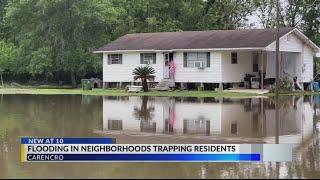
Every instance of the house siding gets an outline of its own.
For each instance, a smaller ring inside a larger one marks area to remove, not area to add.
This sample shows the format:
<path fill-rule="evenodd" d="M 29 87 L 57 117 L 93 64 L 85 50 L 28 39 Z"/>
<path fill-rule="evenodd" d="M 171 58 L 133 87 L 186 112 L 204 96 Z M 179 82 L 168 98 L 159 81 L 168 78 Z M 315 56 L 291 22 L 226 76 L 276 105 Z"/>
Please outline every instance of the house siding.
<path fill-rule="evenodd" d="M 183 51 L 174 53 L 174 59 L 176 63 L 176 69 L 175 82 L 198 82 L 217 83 L 221 82 L 221 52 L 210 52 L 210 66 L 203 69 L 193 68 L 187 67 L 183 67 Z M 136 67 L 140 65 L 140 52 L 132 52 L 128 53 L 122 53 L 122 64 L 116 64 L 108 65 L 108 54 L 104 52 L 103 59 L 103 82 L 129 82 L 133 81 L 132 70 Z M 158 82 L 162 80 L 164 76 L 164 56 L 162 52 L 157 52 L 157 57 L 156 64 L 150 64 L 155 70 L 156 72 L 155 77 L 156 75 L 155 81 Z"/>
<path fill-rule="evenodd" d="M 286 35 L 282 37 L 281 36 L 280 43 L 280 47 L 279 45 L 280 51 L 295 52 L 302 52 L 302 41 L 293 33 L 291 33 Z M 276 43 L 274 42 L 268 46 L 266 47 L 267 51 L 275 51 L 276 45 Z"/>
<path fill-rule="evenodd" d="M 302 78 L 300 79 L 299 77 L 299 81 L 306 82 L 311 82 L 313 78 L 313 60 L 314 54 L 313 50 L 300 39 L 299 40 L 298 36 L 293 33 L 291 33 L 284 36 L 280 39 L 280 51 L 291 52 L 297 52 L 301 53 L 300 56 L 301 60 L 297 64 L 297 68 L 299 71 L 297 72 L 297 76 Z M 266 47 L 267 52 L 268 51 L 275 51 L 275 42 Z"/>
<path fill-rule="evenodd" d="M 312 81 L 314 76 L 313 71 L 313 65 L 314 67 L 313 60 L 313 55 L 314 55 L 312 50 L 309 46 L 305 45 L 303 47 L 303 66 L 302 64 L 303 70 L 302 72 L 303 82 L 310 82 Z"/>
<path fill-rule="evenodd" d="M 222 59 L 221 63 L 222 67 L 222 81 L 225 82 L 231 83 L 232 82 L 243 82 L 246 73 L 251 73 L 252 71 L 252 52 L 248 51 L 238 51 L 237 53 L 238 59 L 238 63 L 236 64 L 232 64 L 231 61 L 231 51 L 226 51 L 222 53 Z"/>
<path fill-rule="evenodd" d="M 127 53 L 121 53 L 122 55 L 122 64 L 108 64 L 108 54 L 104 52 L 103 59 L 103 82 L 131 82 L 133 81 L 133 77 L 132 72 L 135 67 L 141 66 L 140 61 L 140 52 L 129 52 Z M 155 76 L 155 81 L 158 82 L 162 79 L 163 75 L 163 53 L 156 53 L 156 64 L 152 64 L 149 66 L 152 66 L 155 70 L 156 71 Z"/>
<path fill-rule="evenodd" d="M 190 67 L 184 67 L 183 64 L 183 51 L 179 51 L 175 53 L 176 70 L 175 81 L 178 82 L 196 82 L 213 83 L 217 83 L 221 82 L 221 52 L 217 52 L 213 51 L 210 52 L 210 67 L 206 67 L 203 69 L 194 68 Z"/>

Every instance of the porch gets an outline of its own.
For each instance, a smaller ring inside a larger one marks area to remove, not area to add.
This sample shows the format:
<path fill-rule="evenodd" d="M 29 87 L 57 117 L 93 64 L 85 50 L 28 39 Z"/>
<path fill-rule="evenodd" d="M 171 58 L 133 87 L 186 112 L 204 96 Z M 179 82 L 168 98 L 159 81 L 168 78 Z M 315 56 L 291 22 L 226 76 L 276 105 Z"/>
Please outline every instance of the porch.
<path fill-rule="evenodd" d="M 243 51 L 231 52 L 229 57 L 224 55 L 222 66 L 222 78 L 224 85 L 224 89 L 228 89 L 237 92 L 247 91 L 250 92 L 250 90 L 260 89 L 259 93 L 265 93 L 264 89 L 270 89 L 271 85 L 275 82 L 276 74 L 275 65 L 276 67 L 276 57 L 274 51 L 260 51 Z M 303 84 L 303 58 L 300 52 L 290 52 L 280 51 L 280 77 L 282 78 L 287 77 L 291 82 L 296 77 L 298 83 Z M 238 82 L 233 82 L 231 81 L 237 79 Z M 229 64 L 231 58 L 231 64 Z"/>

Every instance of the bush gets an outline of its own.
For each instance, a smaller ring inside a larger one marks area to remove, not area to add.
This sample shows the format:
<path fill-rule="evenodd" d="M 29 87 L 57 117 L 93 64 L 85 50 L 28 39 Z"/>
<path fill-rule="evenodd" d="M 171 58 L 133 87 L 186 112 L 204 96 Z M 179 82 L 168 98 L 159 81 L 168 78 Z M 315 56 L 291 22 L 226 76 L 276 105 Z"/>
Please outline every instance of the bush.
<path fill-rule="evenodd" d="M 280 79 L 280 91 L 289 92 L 293 91 L 293 86 L 292 81 L 287 77 L 283 77 L 285 78 Z M 275 91 L 275 84 L 272 84 L 270 90 L 271 93 L 274 93 Z"/>
<path fill-rule="evenodd" d="M 280 84 L 280 90 L 285 91 L 291 91 L 293 90 L 292 81 L 287 77 L 283 77 L 285 78 L 281 79 Z"/>
<path fill-rule="evenodd" d="M 198 91 L 204 91 L 204 87 L 202 86 L 198 86 Z"/>
<path fill-rule="evenodd" d="M 72 86 L 68 85 L 61 86 L 49 85 L 42 85 L 34 87 L 37 89 L 72 89 Z"/>

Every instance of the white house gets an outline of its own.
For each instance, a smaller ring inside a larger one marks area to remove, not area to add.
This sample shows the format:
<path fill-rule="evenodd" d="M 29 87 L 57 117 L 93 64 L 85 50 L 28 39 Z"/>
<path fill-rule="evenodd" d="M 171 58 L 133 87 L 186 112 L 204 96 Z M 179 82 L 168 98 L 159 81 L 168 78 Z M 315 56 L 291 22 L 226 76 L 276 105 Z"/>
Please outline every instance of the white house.
<path fill-rule="evenodd" d="M 95 53 L 103 53 L 103 81 L 105 87 L 117 87 L 134 83 L 132 72 L 135 67 L 147 64 L 153 67 L 156 71 L 154 82 L 160 82 L 166 79 L 171 79 L 178 86 L 188 87 L 203 86 L 207 89 L 216 88 L 223 85 L 236 86 L 244 84 L 246 73 L 255 76 L 258 83 L 258 88 L 273 81 L 275 77 L 275 29 L 245 29 L 243 30 L 223 30 L 201 31 L 173 32 L 147 33 L 130 34 L 123 36 L 112 42 L 96 50 Z M 280 43 L 282 76 L 297 77 L 299 82 L 306 86 L 312 82 L 314 76 L 313 71 L 313 59 L 316 54 L 320 52 L 318 46 L 310 40 L 296 28 L 280 28 Z M 173 64 L 175 67 L 172 74 L 169 70 Z"/>

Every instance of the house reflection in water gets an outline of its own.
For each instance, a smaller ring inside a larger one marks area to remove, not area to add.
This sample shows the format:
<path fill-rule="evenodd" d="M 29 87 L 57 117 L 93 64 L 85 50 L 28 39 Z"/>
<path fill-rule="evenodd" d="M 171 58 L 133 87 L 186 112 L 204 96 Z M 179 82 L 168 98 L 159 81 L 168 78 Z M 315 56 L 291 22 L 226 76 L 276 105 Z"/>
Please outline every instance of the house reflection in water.
<path fill-rule="evenodd" d="M 273 99 L 267 98 L 254 98 L 242 99 L 186 98 L 149 97 L 104 97 L 103 104 L 103 126 L 104 130 L 111 130 L 133 132 L 160 133 L 167 134 L 206 136 L 258 138 L 268 142 L 274 142 L 274 136 L 278 133 L 280 137 L 280 143 L 284 141 L 287 143 L 299 141 L 311 133 L 313 128 L 313 118 L 312 97 L 286 97 L 281 100 L 281 119 L 277 126 L 275 118 L 275 107 Z"/>

